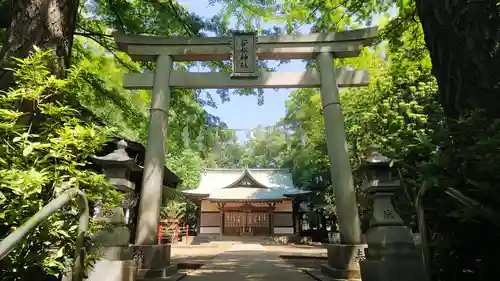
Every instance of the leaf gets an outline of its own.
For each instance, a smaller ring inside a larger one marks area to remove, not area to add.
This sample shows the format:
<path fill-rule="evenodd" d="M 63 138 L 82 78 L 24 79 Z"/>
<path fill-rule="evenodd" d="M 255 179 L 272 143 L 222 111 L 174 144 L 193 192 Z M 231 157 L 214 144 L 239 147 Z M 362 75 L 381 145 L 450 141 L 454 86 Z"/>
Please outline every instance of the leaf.
<path fill-rule="evenodd" d="M 27 145 L 29 146 L 25 147 L 22 153 L 23 156 L 26 157 L 30 154 L 31 154 L 33 150 L 33 146 L 31 145 Z"/>
<path fill-rule="evenodd" d="M 62 247 L 56 252 L 55 257 L 55 258 L 59 258 L 63 256 L 64 254 L 64 247 Z"/>
<path fill-rule="evenodd" d="M 65 238 L 71 238 L 71 236 L 64 230 L 58 230 L 57 233 Z"/>

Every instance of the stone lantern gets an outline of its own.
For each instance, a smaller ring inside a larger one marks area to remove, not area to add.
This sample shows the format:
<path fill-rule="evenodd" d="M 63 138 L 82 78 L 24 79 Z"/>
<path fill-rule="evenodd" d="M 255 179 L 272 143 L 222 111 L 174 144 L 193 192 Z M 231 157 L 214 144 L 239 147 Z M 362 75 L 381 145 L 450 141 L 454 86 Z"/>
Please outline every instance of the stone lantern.
<path fill-rule="evenodd" d="M 365 252 L 365 259 L 360 262 L 361 277 L 363 281 L 379 281 L 392 280 L 421 281 L 426 280 L 426 277 L 420 253 L 417 251 L 411 230 L 405 226 L 403 221 L 392 205 L 391 198 L 400 186 L 400 181 L 393 178 L 391 171 L 390 159 L 384 156 L 379 153 L 376 146 L 371 146 L 363 167 L 366 176 L 366 180 L 362 188 L 363 191 L 369 193 L 373 199 L 373 212 L 369 227 L 366 236 L 368 246 Z"/>
<path fill-rule="evenodd" d="M 105 177 L 116 189 L 125 195 L 124 199 L 120 204 L 126 211 L 124 218 L 125 223 L 127 223 L 130 211 L 134 208 L 138 200 L 135 189 L 135 183 L 130 180 L 131 173 L 143 171 L 141 167 L 135 163 L 135 159 L 131 158 L 126 151 L 128 145 L 126 141 L 121 140 L 116 143 L 118 149 L 104 156 L 93 156 L 92 161 L 101 167 Z M 101 216 L 98 213 L 97 216 Z"/>
<path fill-rule="evenodd" d="M 130 179 L 130 173 L 141 171 L 141 167 L 136 164 L 134 159 L 129 156 L 126 151 L 127 145 L 127 141 L 121 140 L 117 143 L 117 149 L 111 153 L 104 156 L 93 156 L 92 161 L 101 167 L 105 177 L 115 188 L 125 194 L 125 198 L 119 206 L 110 210 L 99 210 L 95 219 L 108 227 L 99 232 L 92 238 L 96 247 L 94 250 L 101 258 L 96 264 L 93 271 L 89 275 L 88 280 L 103 280 L 104 277 L 110 278 L 109 273 L 110 271 L 118 273 L 113 276 L 113 281 L 134 281 L 137 277 L 137 264 L 133 257 L 133 248 L 129 246 L 131 231 L 125 226 L 126 222 L 124 212 L 124 208 L 128 211 L 135 206 L 137 199 L 135 192 L 135 185 Z"/>

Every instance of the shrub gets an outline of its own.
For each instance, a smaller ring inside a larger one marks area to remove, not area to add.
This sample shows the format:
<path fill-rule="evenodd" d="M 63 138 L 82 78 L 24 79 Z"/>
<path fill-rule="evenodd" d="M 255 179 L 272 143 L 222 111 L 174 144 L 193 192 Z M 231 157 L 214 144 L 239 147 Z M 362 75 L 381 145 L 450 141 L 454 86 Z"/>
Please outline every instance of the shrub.
<path fill-rule="evenodd" d="M 77 100 L 85 69 L 77 67 L 70 68 L 65 78 L 58 78 L 51 74 L 49 66 L 51 59 L 50 53 L 37 50 L 24 60 L 15 59 L 16 87 L 0 93 L 0 240 L 15 230 L 55 197 L 68 188 L 78 188 L 83 190 L 90 200 L 109 206 L 118 202 L 120 196 L 101 175 L 86 168 L 89 156 L 96 151 L 105 140 L 106 132 L 104 128 L 100 128 L 82 121 L 77 110 L 71 106 Z M 55 214 L 33 232 L 7 257 L 0 261 L 0 280 L 41 280 L 40 271 L 55 276 L 60 275 L 69 265 L 69 259 L 73 257 L 77 225 L 76 204 L 72 205 Z"/>

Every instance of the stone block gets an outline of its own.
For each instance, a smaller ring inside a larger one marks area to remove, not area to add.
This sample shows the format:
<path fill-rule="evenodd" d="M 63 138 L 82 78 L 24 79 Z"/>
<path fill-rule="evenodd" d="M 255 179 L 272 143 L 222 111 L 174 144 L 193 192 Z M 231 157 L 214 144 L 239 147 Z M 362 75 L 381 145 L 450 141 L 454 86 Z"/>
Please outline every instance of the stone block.
<path fill-rule="evenodd" d="M 98 261 L 97 261 L 93 268 L 89 273 L 86 281 L 137 281 L 137 264 L 133 261 L 115 261 L 103 259 Z"/>
<path fill-rule="evenodd" d="M 139 269 L 137 274 L 138 278 L 163 278 L 168 277 L 174 275 L 177 271 L 177 264 L 173 264 L 161 269 Z"/>
<path fill-rule="evenodd" d="M 136 245 L 132 246 L 134 249 L 134 258 L 138 260 L 140 269 L 163 269 L 167 268 L 170 264 L 171 246 L 170 244 L 162 244 L 158 245 Z"/>
<path fill-rule="evenodd" d="M 367 244 L 370 245 L 369 249 L 374 246 L 378 248 L 385 248 L 383 249 L 391 248 L 395 249 L 399 252 L 401 252 L 403 246 L 406 251 L 414 251 L 415 247 L 415 243 L 411 231 L 406 226 L 394 225 L 384 226 L 372 227 L 368 230 L 366 234 L 367 240 Z"/>
<path fill-rule="evenodd" d="M 354 245 L 338 244 L 331 244 L 327 246 L 328 264 L 322 266 L 322 272 L 327 275 L 335 279 L 359 280 L 361 277 L 360 271 L 359 262 L 365 259 L 365 248 L 368 246 L 365 244 Z"/>
<path fill-rule="evenodd" d="M 341 244 L 331 244 L 327 246 L 328 260 L 328 264 L 333 268 L 339 269 L 354 270 L 359 270 L 359 261 L 365 259 L 365 248 L 367 248 L 366 244 L 353 245 Z"/>
<path fill-rule="evenodd" d="M 110 210 L 105 210 L 101 213 L 100 213 L 96 219 L 96 221 L 101 221 L 112 224 L 124 224 L 125 222 L 125 217 L 124 213 L 123 208 L 119 207 L 115 207 Z"/>
<path fill-rule="evenodd" d="M 363 281 L 390 281 L 394 280 L 417 281 L 425 281 L 427 280 L 421 260 L 416 256 L 413 258 L 378 260 L 365 260 L 360 263 L 361 269 L 361 276 Z"/>

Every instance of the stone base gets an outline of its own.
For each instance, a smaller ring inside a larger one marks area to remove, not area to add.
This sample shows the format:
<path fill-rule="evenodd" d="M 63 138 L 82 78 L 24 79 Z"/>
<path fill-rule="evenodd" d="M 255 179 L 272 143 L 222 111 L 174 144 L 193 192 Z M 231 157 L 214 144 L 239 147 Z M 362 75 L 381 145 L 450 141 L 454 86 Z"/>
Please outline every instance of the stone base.
<path fill-rule="evenodd" d="M 177 265 L 173 264 L 161 269 L 139 269 L 137 273 L 138 278 L 163 278 L 171 276 L 177 273 Z"/>
<path fill-rule="evenodd" d="M 122 261 L 101 259 L 96 262 L 93 269 L 89 272 L 88 276 L 87 281 L 137 281 L 137 267 L 135 261 Z"/>
<path fill-rule="evenodd" d="M 368 246 L 365 244 L 354 245 L 338 244 L 331 244 L 327 246 L 328 260 L 328 264 L 322 266 L 322 272 L 330 277 L 335 279 L 356 280 L 360 280 L 361 276 L 359 262 L 365 258 L 364 249 Z"/>
<path fill-rule="evenodd" d="M 137 274 L 137 276 L 140 280 L 143 279 L 155 278 L 168 280 L 173 279 L 177 280 L 177 265 L 170 265 L 171 244 L 161 244 L 159 245 L 136 245 L 132 246 L 134 250 L 134 258 L 138 260 L 139 266 L 140 264 Z"/>
<path fill-rule="evenodd" d="M 360 263 L 361 269 L 361 273 L 363 281 L 377 281 L 394 280 L 417 281 L 426 281 L 427 277 L 425 274 L 422 262 L 418 257 L 410 259 L 406 258 L 396 259 L 387 259 L 383 261 L 375 260 L 365 260 Z"/>
<path fill-rule="evenodd" d="M 171 245 L 169 244 L 162 244 L 158 245 L 136 245 L 132 246 L 134 253 L 134 259 L 137 259 L 139 263 L 139 269 L 157 269 L 162 270 L 166 268 L 170 265 Z"/>
<path fill-rule="evenodd" d="M 359 270 L 347 270 L 337 269 L 333 268 L 327 264 L 323 264 L 322 266 L 321 264 L 321 272 L 325 275 L 336 280 L 360 281 L 361 281 L 361 274 Z"/>

